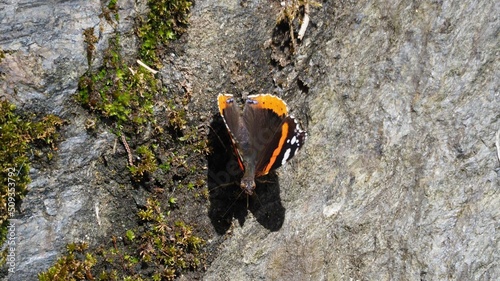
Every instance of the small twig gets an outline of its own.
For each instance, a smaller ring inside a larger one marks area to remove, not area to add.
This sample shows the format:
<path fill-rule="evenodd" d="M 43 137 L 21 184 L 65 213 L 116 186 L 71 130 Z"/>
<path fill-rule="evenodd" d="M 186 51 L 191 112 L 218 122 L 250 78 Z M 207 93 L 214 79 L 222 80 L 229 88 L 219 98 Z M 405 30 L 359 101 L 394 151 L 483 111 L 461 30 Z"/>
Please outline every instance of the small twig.
<path fill-rule="evenodd" d="M 297 36 L 298 40 L 302 40 L 303 36 L 304 36 L 309 23 L 310 18 L 309 17 L 309 4 L 307 1 L 304 6 L 304 15 L 302 23 Z"/>
<path fill-rule="evenodd" d="M 117 153 L 116 152 L 117 140 L 115 137 L 113 148 L 113 154 Z"/>
<path fill-rule="evenodd" d="M 135 75 L 136 73 L 137 72 L 130 67 L 128 67 L 129 71 L 133 74 L 131 75 Z"/>
<path fill-rule="evenodd" d="M 496 140 L 497 156 L 500 163 L 500 129 L 499 129 L 496 134 Z"/>
<path fill-rule="evenodd" d="M 127 152 L 128 156 L 128 158 L 129 166 L 133 166 L 133 160 L 131 151 L 129 146 L 124 135 L 122 135 L 121 138 L 123 144 Z"/>
<path fill-rule="evenodd" d="M 291 39 L 292 47 L 292 53 L 295 53 L 297 49 L 297 45 L 294 33 L 292 21 L 290 19 L 289 22 L 289 30 Z"/>
<path fill-rule="evenodd" d="M 100 226 L 101 224 L 101 222 L 99 214 L 99 206 L 97 201 L 95 204 L 95 213 L 98 225 Z"/>
<path fill-rule="evenodd" d="M 154 74 L 158 73 L 158 71 L 151 68 L 141 61 L 139 60 L 137 60 L 137 63 L 145 68 L 147 69 L 145 70 L 147 70 Z"/>

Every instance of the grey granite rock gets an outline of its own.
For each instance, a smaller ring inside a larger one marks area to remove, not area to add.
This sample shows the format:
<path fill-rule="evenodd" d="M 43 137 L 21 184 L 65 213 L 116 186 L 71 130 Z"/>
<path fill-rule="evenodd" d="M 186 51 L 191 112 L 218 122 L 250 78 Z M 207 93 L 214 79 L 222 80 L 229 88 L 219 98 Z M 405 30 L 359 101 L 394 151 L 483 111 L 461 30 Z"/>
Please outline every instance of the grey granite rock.
<path fill-rule="evenodd" d="M 499 254 L 500 174 L 495 135 L 500 128 L 500 110 L 498 40 L 500 6 L 493 1 L 328 1 L 320 8 L 314 8 L 311 16 L 312 22 L 298 51 L 297 64 L 274 73 L 274 77 L 284 77 L 290 81 L 297 77 L 308 88 L 304 90 L 292 84 L 285 98 L 294 101 L 292 108 L 300 115 L 304 104 L 308 105 L 307 127 L 310 139 L 291 164 L 280 170 L 281 197 L 286 210 L 285 222 L 278 232 L 270 232 L 251 219 L 242 227 L 234 228 L 222 251 L 207 271 L 205 280 L 494 280 L 500 277 Z M 241 13 L 241 8 L 223 9 L 194 10 L 191 33 L 196 33 L 197 23 L 212 20 L 221 39 L 205 38 L 198 45 L 220 40 L 233 30 L 231 25 L 222 26 L 223 13 Z M 244 12 L 259 14 L 260 10 L 247 8 Z"/>
<path fill-rule="evenodd" d="M 61 133 L 63 137 L 51 167 L 32 166 L 30 173 L 33 182 L 28 186 L 29 192 L 20 206 L 20 213 L 11 222 L 16 228 L 16 252 L 15 273 L 8 276 L 8 280 L 38 280 L 37 274 L 52 265 L 57 257 L 62 253 L 67 243 L 82 241 L 92 242 L 101 237 L 107 237 L 110 228 L 114 227 L 112 220 L 107 217 L 114 207 L 108 203 L 114 196 L 108 191 L 119 184 L 110 183 L 107 190 L 99 180 L 95 166 L 101 156 L 112 149 L 115 137 L 111 132 L 100 131 L 94 136 L 89 136 L 85 128 L 85 122 L 89 116 L 85 110 L 74 106 L 73 96 L 76 90 L 79 77 L 88 69 L 83 33 L 85 29 L 94 27 L 95 35 L 101 37 L 96 47 L 96 64 L 98 64 L 99 55 L 106 46 L 108 36 L 114 32 L 116 28 L 125 34 L 131 31 L 135 12 L 133 1 L 122 1 L 121 20 L 120 26 L 116 27 L 99 16 L 102 12 L 101 1 L 0 1 L 0 48 L 7 54 L 0 64 L 0 96 L 9 100 L 24 110 L 45 114 L 56 114 L 70 122 Z M 133 37 L 124 35 L 123 45 L 133 44 Z M 126 49 L 129 54 L 136 52 L 134 47 Z"/>
<path fill-rule="evenodd" d="M 192 11 L 191 25 L 185 39 L 184 53 L 172 56 L 172 60 L 184 65 L 190 76 L 195 110 L 216 112 L 214 97 L 220 92 L 239 93 L 276 92 L 288 101 L 293 113 L 301 118 L 310 133 L 306 145 L 291 162 L 279 170 L 280 196 L 286 211 L 285 220 L 278 231 L 269 231 L 250 214 L 242 227 L 235 224 L 206 273 L 205 280 L 495 280 L 500 278 L 499 196 L 500 172 L 495 135 L 500 128 L 498 37 L 500 6 L 493 1 L 327 1 L 320 7 L 311 9 L 311 23 L 294 57 L 282 67 L 270 62 L 272 38 L 286 32 L 276 28 L 276 16 L 280 8 L 279 1 L 198 1 Z M 17 272 L 8 280 L 36 280 L 36 274 L 50 265 L 68 242 L 95 239 L 120 222 L 110 215 L 116 205 L 108 204 L 115 193 L 116 182 L 99 183 L 95 168 L 96 159 L 112 147 L 114 135 L 104 131 L 90 138 L 84 130 L 85 110 L 66 106 L 76 88 L 78 78 L 87 68 L 82 33 L 85 28 L 104 26 L 103 37 L 113 29 L 100 18 L 101 1 L 70 1 L 0 1 L 0 49 L 9 52 L 0 65 L 0 93 L 24 108 L 61 115 L 69 120 L 55 165 L 46 170 L 32 169 L 30 190 L 15 221 L 18 233 Z M 131 30 L 130 21 L 135 12 L 133 2 L 125 1 L 121 6 L 123 24 L 118 27 L 124 33 Z M 106 40 L 100 40 L 98 48 L 103 49 Z M 132 37 L 123 44 L 134 45 Z"/>

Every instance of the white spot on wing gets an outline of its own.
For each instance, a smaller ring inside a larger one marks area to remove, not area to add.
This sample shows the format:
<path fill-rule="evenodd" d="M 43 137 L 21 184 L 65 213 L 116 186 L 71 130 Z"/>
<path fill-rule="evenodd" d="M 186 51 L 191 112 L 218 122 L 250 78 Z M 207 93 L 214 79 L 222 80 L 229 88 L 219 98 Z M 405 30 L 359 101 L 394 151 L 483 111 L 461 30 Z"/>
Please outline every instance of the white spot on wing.
<path fill-rule="evenodd" d="M 296 136 L 292 136 L 294 137 L 291 139 L 291 144 L 294 145 L 295 144 L 297 140 Z"/>
<path fill-rule="evenodd" d="M 282 160 L 281 165 L 284 165 L 286 163 L 290 156 L 291 150 L 289 147 L 285 152 L 285 153 Z"/>

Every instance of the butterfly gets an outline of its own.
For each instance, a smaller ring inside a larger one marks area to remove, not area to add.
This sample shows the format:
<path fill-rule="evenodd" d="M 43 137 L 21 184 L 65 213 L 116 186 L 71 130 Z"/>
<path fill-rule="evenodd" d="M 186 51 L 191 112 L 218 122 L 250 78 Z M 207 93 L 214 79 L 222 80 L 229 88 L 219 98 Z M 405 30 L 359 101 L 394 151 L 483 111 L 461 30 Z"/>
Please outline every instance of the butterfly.
<path fill-rule="evenodd" d="M 244 172 L 239 185 L 246 194 L 252 195 L 256 187 L 255 179 L 266 175 L 271 171 L 277 169 L 291 159 L 304 144 L 308 134 L 301 129 L 297 120 L 288 114 L 287 104 L 279 97 L 268 94 L 250 95 L 246 100 L 242 111 L 235 101 L 233 95 L 225 94 L 218 94 L 218 104 L 219 110 L 230 136 L 240 169 Z"/>

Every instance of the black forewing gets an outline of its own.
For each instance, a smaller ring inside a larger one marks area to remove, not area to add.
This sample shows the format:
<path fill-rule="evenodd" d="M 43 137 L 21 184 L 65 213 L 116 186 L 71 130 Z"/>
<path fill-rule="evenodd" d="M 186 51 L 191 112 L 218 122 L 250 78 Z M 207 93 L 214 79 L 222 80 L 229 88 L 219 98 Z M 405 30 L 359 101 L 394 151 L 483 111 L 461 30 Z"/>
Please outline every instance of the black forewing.
<path fill-rule="evenodd" d="M 219 95 L 218 99 L 220 111 L 225 123 L 231 137 L 231 142 L 235 143 L 240 141 L 236 137 L 240 135 L 241 125 L 240 121 L 241 117 L 241 112 L 238 106 L 235 102 L 233 97 L 230 95 Z M 239 151 L 235 149 L 240 162 L 240 166 L 242 166 L 241 159 L 241 155 Z"/>
<path fill-rule="evenodd" d="M 230 132 L 232 136 L 233 137 L 238 135 L 240 128 L 240 111 L 238 107 L 232 98 L 228 99 L 226 95 L 226 99 L 222 102 L 225 102 L 225 106 L 221 109 L 225 124 L 227 128 Z"/>
<path fill-rule="evenodd" d="M 243 113 L 243 122 L 249 133 L 251 147 L 256 153 L 256 168 L 255 172 L 258 177 L 266 174 L 271 170 L 266 168 L 269 164 L 270 160 L 273 161 L 272 157 L 273 153 L 278 146 L 280 141 L 284 116 L 279 116 L 271 110 L 269 109 L 260 108 L 251 104 L 246 104 Z"/>

